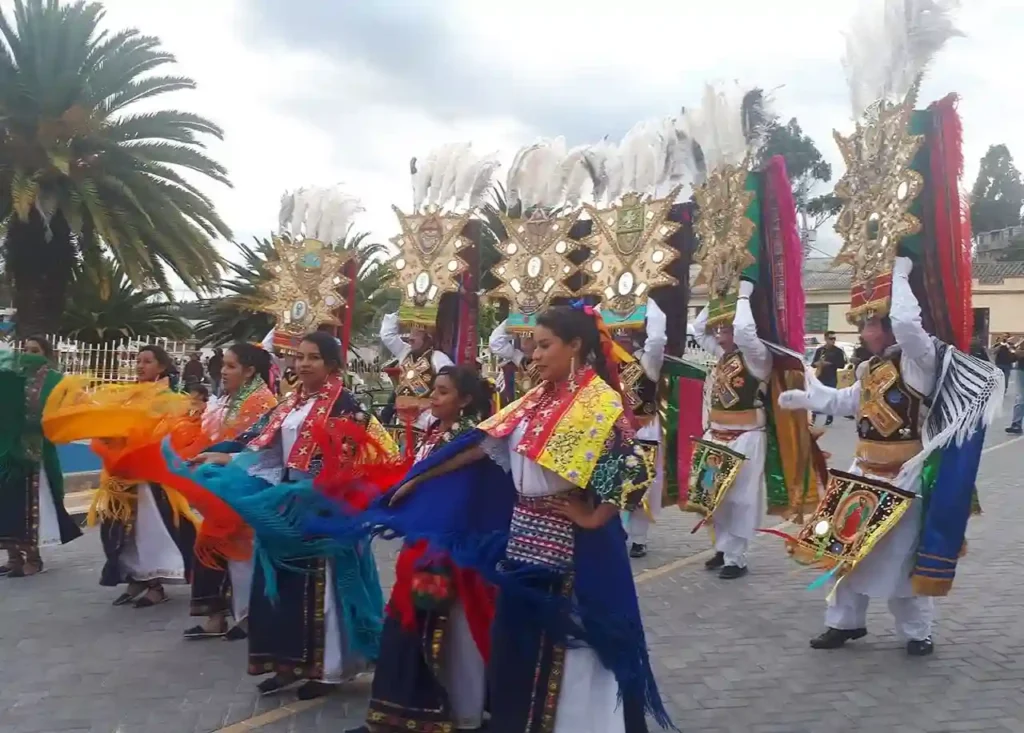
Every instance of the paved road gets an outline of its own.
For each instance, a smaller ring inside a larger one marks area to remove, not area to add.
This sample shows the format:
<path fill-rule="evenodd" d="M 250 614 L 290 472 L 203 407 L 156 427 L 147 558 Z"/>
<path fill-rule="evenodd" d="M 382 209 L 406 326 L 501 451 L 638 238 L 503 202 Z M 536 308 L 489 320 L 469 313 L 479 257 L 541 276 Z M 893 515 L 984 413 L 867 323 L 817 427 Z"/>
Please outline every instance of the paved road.
<path fill-rule="evenodd" d="M 706 539 L 688 534 L 693 519 L 670 510 L 652 535 L 652 554 L 637 568 L 642 607 L 662 692 L 681 730 L 692 732 L 814 733 L 833 730 L 949 733 L 953 731 L 1024 731 L 1024 702 L 1018 693 L 1024 683 L 1024 627 L 1019 610 L 1024 602 L 1019 517 L 1024 511 L 1019 489 L 1024 441 L 1006 443 L 1001 428 L 990 435 L 979 487 L 986 513 L 971 522 L 970 545 L 954 595 L 941 602 L 935 657 L 909 660 L 894 635 L 883 604 L 873 607 L 869 620 L 872 636 L 837 652 L 811 652 L 806 640 L 821 629 L 822 594 L 805 591 L 813 573 L 789 563 L 776 539 L 760 539 L 751 552 L 751 575 L 729 584 L 703 572 L 699 557 L 680 560 L 706 549 Z M 72 545 L 47 553 L 49 572 L 33 579 L 0 581 L 0 729 L 6 733 L 148 733 L 337 732 L 360 721 L 368 685 L 357 681 L 338 695 L 306 707 L 287 697 L 257 699 L 252 679 L 244 674 L 244 646 L 223 641 L 183 643 L 187 590 L 171 589 L 172 603 L 143 611 L 110 607 L 113 593 L 96 585 L 100 563 L 99 537 L 93 532 Z M 852 424 L 842 420 L 824 439 L 840 467 L 849 461 Z M 381 573 L 388 584 L 393 547 L 379 547 Z"/>

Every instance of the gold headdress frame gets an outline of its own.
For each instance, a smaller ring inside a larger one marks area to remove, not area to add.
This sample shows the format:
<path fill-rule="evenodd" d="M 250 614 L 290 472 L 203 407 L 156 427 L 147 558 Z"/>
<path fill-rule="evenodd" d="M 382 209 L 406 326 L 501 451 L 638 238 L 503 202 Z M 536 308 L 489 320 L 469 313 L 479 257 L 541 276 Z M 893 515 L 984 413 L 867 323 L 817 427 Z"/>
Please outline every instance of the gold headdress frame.
<path fill-rule="evenodd" d="M 442 294 L 459 291 L 459 278 L 470 266 L 461 256 L 473 246 L 472 241 L 463 235 L 463 230 L 473 214 L 471 210 L 461 213 L 447 213 L 434 206 L 427 206 L 421 213 L 406 214 L 397 207 L 392 208 L 400 222 L 401 232 L 390 240 L 400 251 L 389 263 L 396 276 L 396 281 L 401 293 L 400 312 L 422 310 L 435 312 Z"/>
<path fill-rule="evenodd" d="M 834 229 L 843 237 L 843 244 L 833 264 L 849 264 L 853 270 L 851 301 L 846 320 L 855 325 L 873 317 L 887 315 L 890 306 L 892 270 L 899 244 L 905 238 L 921 232 L 922 222 L 909 210 L 924 188 L 924 178 L 910 166 L 925 140 L 923 135 L 912 134 L 909 129 L 920 81 L 919 76 L 902 102 L 893 104 L 881 99 L 868 109 L 865 122 L 857 124 L 855 131 L 847 138 L 834 131 L 834 136 L 848 169 L 836 185 L 835 194 L 843 203 Z"/>
<path fill-rule="evenodd" d="M 628 317 L 646 302 L 651 290 L 658 287 L 675 285 L 679 282 L 664 269 L 679 257 L 679 253 L 668 241 L 682 225 L 667 218 L 681 189 L 678 185 L 664 198 L 642 197 L 635 193 L 627 193 L 618 204 L 601 210 L 589 204 L 584 206 L 592 221 L 592 233 L 580 241 L 576 247 L 588 249 L 589 255 L 580 268 L 587 276 L 587 282 L 578 290 L 578 295 L 595 295 L 601 298 L 602 309 L 622 318 Z"/>
<path fill-rule="evenodd" d="M 490 296 L 507 299 L 513 311 L 529 318 L 547 307 L 554 297 L 570 297 L 573 293 L 564 282 L 579 269 L 568 257 L 577 244 L 568 235 L 582 212 L 578 209 L 566 215 L 560 216 L 537 206 L 522 218 L 512 218 L 501 212 L 497 213 L 508 236 L 498 245 L 502 258 L 490 271 L 502 283 L 491 291 Z"/>
<path fill-rule="evenodd" d="M 323 325 L 341 325 L 336 312 L 345 303 L 341 293 L 350 280 L 343 274 L 344 265 L 356 254 L 351 250 L 337 250 L 317 239 L 307 238 L 294 239 L 284 235 L 272 238 L 276 259 L 268 263 L 270 279 L 254 305 L 255 310 L 275 316 L 277 331 L 290 336 L 300 336 Z"/>
<path fill-rule="evenodd" d="M 757 193 L 747 188 L 749 158 L 739 165 L 727 164 L 721 165 L 709 173 L 706 180 L 693 191 L 699 209 L 695 221 L 695 229 L 700 245 L 695 257 L 695 263 L 700 265 L 700 272 L 694 284 L 708 286 L 709 303 L 719 303 L 719 308 L 711 308 L 708 326 L 731 324 L 734 313 L 731 303 L 736 299 L 741 272 L 757 262 L 749 249 L 750 238 L 756 233 L 756 225 L 746 214 Z"/>

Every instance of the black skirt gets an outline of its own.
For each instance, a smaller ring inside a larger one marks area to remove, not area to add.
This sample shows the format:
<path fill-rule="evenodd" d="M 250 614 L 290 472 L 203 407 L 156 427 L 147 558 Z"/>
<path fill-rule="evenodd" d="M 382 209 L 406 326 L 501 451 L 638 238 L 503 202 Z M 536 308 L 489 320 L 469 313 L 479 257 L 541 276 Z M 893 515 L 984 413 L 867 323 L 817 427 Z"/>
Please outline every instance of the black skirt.
<path fill-rule="evenodd" d="M 232 590 L 230 574 L 226 566 L 222 568 L 211 568 L 201 563 L 197 558 L 193 557 L 192 566 L 190 609 L 190 615 L 203 617 L 232 612 Z"/>
<path fill-rule="evenodd" d="M 128 522 L 109 520 L 103 521 L 101 525 L 101 540 L 106 561 L 101 572 L 100 585 L 113 587 L 125 583 L 129 583 L 134 580 L 122 573 L 119 562 L 119 556 L 129 541 L 134 538 L 135 526 L 135 513 Z M 186 578 L 191 577 L 196 536 L 196 530 L 192 523 L 180 516 L 176 525 L 173 510 L 164 491 L 158 484 L 148 484 L 166 530 L 182 555 Z"/>
<path fill-rule="evenodd" d="M 272 673 L 292 675 L 298 678 L 318 680 L 322 678 L 326 632 L 325 620 L 326 562 L 323 558 L 294 561 L 295 571 L 276 569 L 278 598 L 272 602 L 267 596 L 263 573 L 258 567 L 254 574 L 249 611 L 249 648 L 248 671 L 251 676 Z"/>
<path fill-rule="evenodd" d="M 38 468 L 27 477 L 12 480 L 0 481 L 0 548 L 25 551 L 37 548 L 39 543 L 39 530 L 40 508 L 39 504 L 40 472 Z M 62 502 L 54 501 L 61 543 L 65 544 L 81 536 L 81 530 L 70 516 Z"/>

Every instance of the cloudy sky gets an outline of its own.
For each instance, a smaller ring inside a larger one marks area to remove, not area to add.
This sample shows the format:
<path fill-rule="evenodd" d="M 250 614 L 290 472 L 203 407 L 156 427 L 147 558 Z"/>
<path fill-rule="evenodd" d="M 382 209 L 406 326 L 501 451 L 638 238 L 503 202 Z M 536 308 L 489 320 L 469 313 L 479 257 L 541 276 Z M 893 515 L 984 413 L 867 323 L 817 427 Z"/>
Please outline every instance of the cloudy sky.
<path fill-rule="evenodd" d="M 389 205 L 409 206 L 408 160 L 448 141 L 471 140 L 480 154 L 501 149 L 509 159 L 516 148 L 541 136 L 565 135 L 569 145 L 620 136 L 638 120 L 672 114 L 682 105 L 695 104 L 704 81 L 721 79 L 773 89 L 779 115 L 798 119 L 839 173 L 841 168 L 830 130 L 853 127 L 841 65 L 842 33 L 860 0 L 639 0 L 617 3 L 574 0 L 522 0 L 512 3 L 452 0 L 105 0 L 111 27 L 133 26 L 159 36 L 180 61 L 180 71 L 198 80 L 198 91 L 177 94 L 168 101 L 212 118 L 226 130 L 226 140 L 213 146 L 214 155 L 228 166 L 235 188 L 206 187 L 239 240 L 270 232 L 276 223 L 280 194 L 287 188 L 343 182 L 368 208 L 356 225 L 382 241 L 395 233 Z M 957 90 L 962 96 L 967 181 L 972 183 L 980 157 L 991 143 L 1005 142 L 1024 158 L 1024 96 L 1020 92 L 1018 64 L 1010 59 L 1024 37 L 1024 3 L 1020 0 L 966 0 L 958 22 L 968 37 L 953 40 L 932 66 L 921 97 L 927 101 Z"/>

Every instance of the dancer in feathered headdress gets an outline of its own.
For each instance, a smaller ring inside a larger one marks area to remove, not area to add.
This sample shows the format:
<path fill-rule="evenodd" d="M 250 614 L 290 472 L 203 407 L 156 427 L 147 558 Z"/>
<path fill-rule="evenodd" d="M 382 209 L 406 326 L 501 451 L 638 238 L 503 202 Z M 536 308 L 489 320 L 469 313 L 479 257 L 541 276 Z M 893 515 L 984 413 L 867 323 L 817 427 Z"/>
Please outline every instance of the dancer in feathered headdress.
<path fill-rule="evenodd" d="M 848 318 L 875 356 L 859 365 L 857 383 L 839 391 L 819 384 L 809 372 L 807 389 L 783 393 L 780 406 L 857 417 L 856 459 L 848 474 L 833 471 L 821 505 L 790 546 L 798 559 L 831 568 L 817 583 L 838 577 L 826 610 L 826 631 L 810 643 L 816 649 L 831 649 L 865 635 L 869 598 L 885 598 L 912 656 L 932 653 L 933 598 L 949 592 L 963 544 L 985 429 L 1001 401 L 1005 380 L 995 367 L 966 354 L 971 333 L 969 225 L 958 191 L 961 129 L 953 95 L 920 112 L 914 109 L 921 77 L 931 59 L 949 38 L 957 35 L 951 16 L 955 3 L 948 0 L 885 0 L 884 5 L 865 8 L 847 38 L 846 65 L 857 123 L 851 136 L 835 135 L 848 168 L 835 190 L 843 205 L 836 227 L 845 242 L 837 260 L 853 266 L 853 287 Z"/>
<path fill-rule="evenodd" d="M 761 89 L 743 90 L 734 85 L 718 88 L 708 85 L 700 109 L 686 112 L 686 127 L 699 145 L 706 176 L 695 192 L 698 210 L 695 227 L 701 246 L 696 259 L 701 268 L 697 283 L 708 287 L 708 304 L 693 323 L 698 344 L 719 359 L 709 378 L 704 420 L 705 438 L 695 445 L 686 507 L 702 514 L 712 527 L 716 553 L 705 565 L 729 580 L 746 574 L 746 550 L 763 518 L 766 507 L 784 512 L 801 510 L 809 484 L 810 438 L 806 422 L 789 425 L 771 410 L 770 393 L 786 368 L 785 353 L 803 349 L 803 303 L 800 272 L 802 254 L 791 191 L 782 158 L 773 158 L 763 170 L 754 170 L 753 158 L 762 141 L 763 128 L 770 119 Z M 802 371 L 802 360 L 797 356 L 794 364 Z"/>
<path fill-rule="evenodd" d="M 394 206 L 402 231 L 391 240 L 400 253 L 389 263 L 400 291 L 401 303 L 398 311 L 383 317 L 380 333 L 381 342 L 394 357 L 395 365 L 389 372 L 397 384 L 385 422 L 404 422 L 423 432 L 432 422 L 427 402 L 433 377 L 439 369 L 454 363 L 440 341 L 448 341 L 460 363 L 476 360 L 476 287 L 472 281 L 475 259 L 478 255 L 469 227 L 474 209 L 480 203 L 498 166 L 496 155 L 477 157 L 469 143 L 456 143 L 433 150 L 425 160 L 412 159 L 413 207 L 409 214 Z"/>
<path fill-rule="evenodd" d="M 527 393 L 541 381 L 532 360 L 534 344 L 532 329 L 537 314 L 551 304 L 567 302 L 575 292 L 572 283 L 579 266 L 570 256 L 583 229 L 577 224 L 581 213 L 580 203 L 594 180 L 590 157 L 595 150 L 594 146 L 581 146 L 567 151 L 564 137 L 539 140 L 517 151 L 506 180 L 506 211 L 498 211 L 491 222 L 501 258 L 490 270 L 499 283 L 488 295 L 508 303 L 510 316 L 496 327 L 489 337 L 489 349 L 499 360 L 503 383 L 502 398 L 506 404 Z"/>

